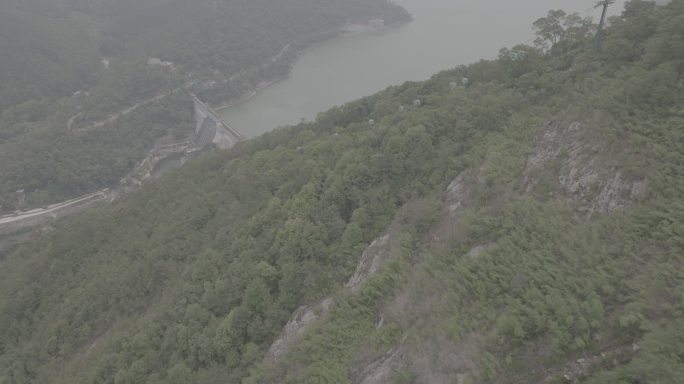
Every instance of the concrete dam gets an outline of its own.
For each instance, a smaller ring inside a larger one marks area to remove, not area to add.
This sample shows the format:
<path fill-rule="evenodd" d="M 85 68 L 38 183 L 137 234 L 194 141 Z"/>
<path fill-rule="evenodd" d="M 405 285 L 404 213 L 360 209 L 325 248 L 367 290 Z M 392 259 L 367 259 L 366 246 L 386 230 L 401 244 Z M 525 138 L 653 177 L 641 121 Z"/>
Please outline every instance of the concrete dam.
<path fill-rule="evenodd" d="M 195 119 L 196 123 L 195 136 L 195 141 L 198 147 L 205 148 L 212 144 L 221 149 L 227 149 L 232 147 L 240 141 L 244 140 L 244 136 L 238 131 L 229 125 L 222 119 L 218 115 L 213 109 L 203 102 L 195 94 L 190 94 L 195 105 Z"/>

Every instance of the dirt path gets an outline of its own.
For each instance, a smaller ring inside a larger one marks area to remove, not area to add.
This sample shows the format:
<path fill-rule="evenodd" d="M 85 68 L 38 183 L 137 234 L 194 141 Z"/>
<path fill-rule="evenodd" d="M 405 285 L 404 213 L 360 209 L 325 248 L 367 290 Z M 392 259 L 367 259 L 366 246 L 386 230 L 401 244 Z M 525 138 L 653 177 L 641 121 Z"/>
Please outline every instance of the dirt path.
<path fill-rule="evenodd" d="M 94 123 L 88 126 L 74 130 L 73 126 L 77 118 L 81 116 L 83 112 L 80 112 L 72 117 L 68 122 L 67 126 L 69 131 L 73 133 L 81 133 L 104 127 L 106 125 L 114 122 L 120 118 L 133 112 L 141 107 L 160 100 L 185 87 L 179 87 L 169 91 L 155 95 L 155 96 L 137 103 L 112 115 L 105 119 Z"/>

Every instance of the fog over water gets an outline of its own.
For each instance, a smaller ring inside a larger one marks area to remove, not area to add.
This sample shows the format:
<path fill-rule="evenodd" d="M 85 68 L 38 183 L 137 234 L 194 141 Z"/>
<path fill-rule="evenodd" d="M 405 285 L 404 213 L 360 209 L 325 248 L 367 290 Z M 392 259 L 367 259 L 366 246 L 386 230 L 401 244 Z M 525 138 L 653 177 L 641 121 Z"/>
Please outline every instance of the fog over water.
<path fill-rule="evenodd" d="M 281 125 L 298 123 L 302 119 L 313 120 L 318 112 L 409 80 L 425 80 L 437 72 L 484 58 L 495 58 L 501 48 L 533 41 L 532 23 L 551 9 L 560 9 L 599 19 L 601 9 L 594 9 L 595 0 L 396 0 L 414 16 L 414 21 L 401 27 L 382 31 L 344 36 L 321 45 L 303 54 L 295 66 L 289 78 L 262 91 L 244 104 L 221 111 L 224 119 L 247 136 L 252 137 L 271 130 Z M 611 14 L 619 14 L 626 0 L 620 0 L 611 8 Z"/>

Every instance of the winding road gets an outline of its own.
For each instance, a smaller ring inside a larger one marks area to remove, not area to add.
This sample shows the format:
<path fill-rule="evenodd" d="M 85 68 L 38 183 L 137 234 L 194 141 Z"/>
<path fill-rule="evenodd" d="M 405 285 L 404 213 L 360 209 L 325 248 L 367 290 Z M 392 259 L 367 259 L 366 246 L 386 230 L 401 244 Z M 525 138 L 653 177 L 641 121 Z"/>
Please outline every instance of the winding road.
<path fill-rule="evenodd" d="M 6 230 L 10 230 L 14 227 L 29 226 L 35 225 L 33 223 L 39 222 L 56 218 L 61 214 L 69 213 L 67 211 L 75 210 L 86 207 L 95 202 L 100 201 L 106 201 L 109 197 L 110 189 L 104 189 L 99 191 L 57 204 L 51 205 L 43 209 L 36 209 L 26 212 L 22 212 L 18 214 L 0 216 L 0 233 Z"/>
<path fill-rule="evenodd" d="M 163 93 L 155 95 L 155 96 L 137 103 L 112 115 L 105 119 L 91 124 L 85 127 L 77 129 L 72 128 L 75 122 L 84 112 L 80 112 L 70 118 L 67 124 L 68 130 L 73 133 L 81 133 L 104 127 L 105 125 L 113 123 L 121 117 L 129 114 L 141 107 L 162 99 L 181 89 L 189 87 L 188 84 Z"/>

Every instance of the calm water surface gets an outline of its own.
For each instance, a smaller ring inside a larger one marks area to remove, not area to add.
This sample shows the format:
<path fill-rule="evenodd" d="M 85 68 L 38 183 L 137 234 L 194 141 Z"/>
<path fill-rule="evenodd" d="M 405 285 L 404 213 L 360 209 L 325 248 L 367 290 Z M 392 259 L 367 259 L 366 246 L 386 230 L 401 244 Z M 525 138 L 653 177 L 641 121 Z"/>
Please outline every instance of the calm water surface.
<path fill-rule="evenodd" d="M 303 55 L 295 66 L 289 78 L 262 91 L 249 101 L 221 112 L 223 119 L 249 137 L 257 136 L 280 126 L 298 123 L 303 119 L 312 120 L 319 112 L 408 80 L 424 80 L 439 71 L 486 58 L 494 58 L 502 47 L 508 47 L 521 43 L 531 43 L 533 39 L 531 24 L 550 9 L 562 9 L 598 19 L 601 11 L 593 8 L 595 0 L 396 0 L 414 16 L 414 21 L 401 27 L 380 32 L 371 32 L 341 37 L 312 49 Z M 625 0 L 616 2 L 612 9 L 613 14 L 621 12 Z"/>

